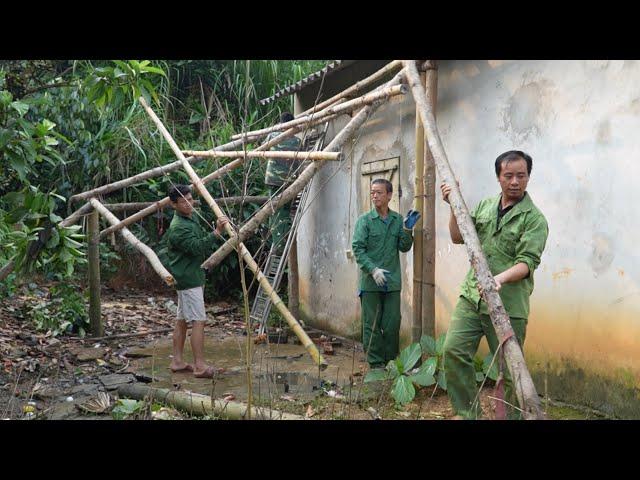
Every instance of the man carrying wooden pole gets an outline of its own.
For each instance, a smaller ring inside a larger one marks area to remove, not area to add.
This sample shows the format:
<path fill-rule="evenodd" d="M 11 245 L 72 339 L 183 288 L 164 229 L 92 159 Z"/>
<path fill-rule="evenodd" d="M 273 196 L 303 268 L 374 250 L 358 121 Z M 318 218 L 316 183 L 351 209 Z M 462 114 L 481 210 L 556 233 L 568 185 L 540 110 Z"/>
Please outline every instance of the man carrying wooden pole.
<path fill-rule="evenodd" d="M 498 291 L 499 284 L 493 275 L 484 253 L 472 219 L 457 185 L 439 136 L 432 110 L 426 98 L 414 60 L 404 60 L 403 64 L 424 126 L 428 145 L 443 183 L 448 185 L 446 196 L 452 208 L 452 212 L 462 240 L 466 247 L 477 282 L 478 287 L 482 292 L 483 299 L 486 303 L 489 316 L 498 340 L 497 348 L 501 348 L 514 383 L 518 401 L 522 407 L 524 419 L 543 419 L 544 417 L 536 390 L 525 363 L 523 354 Z M 464 401 L 453 405 L 459 415 L 468 418 L 473 417 L 472 402 Z M 528 268 L 527 276 L 538 265 L 534 262 Z M 454 346 L 447 340 L 449 353 Z M 445 355 L 445 369 L 448 362 Z M 493 223 L 498 220 L 494 216 Z"/>

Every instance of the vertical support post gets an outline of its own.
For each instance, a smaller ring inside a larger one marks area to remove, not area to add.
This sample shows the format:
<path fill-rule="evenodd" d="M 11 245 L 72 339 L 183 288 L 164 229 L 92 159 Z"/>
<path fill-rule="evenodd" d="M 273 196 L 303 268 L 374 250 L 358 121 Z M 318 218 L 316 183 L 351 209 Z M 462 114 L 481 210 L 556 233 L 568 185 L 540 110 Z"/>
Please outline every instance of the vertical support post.
<path fill-rule="evenodd" d="M 100 278 L 99 237 L 100 230 L 99 227 L 99 212 L 95 209 L 89 214 L 88 229 L 88 265 L 89 287 L 89 311 L 90 329 L 92 336 L 97 337 L 104 336 L 103 327 L 101 317 Z"/>
<path fill-rule="evenodd" d="M 412 342 L 415 343 L 419 342 L 422 335 L 423 327 L 423 254 L 424 235 L 423 224 L 425 218 L 424 199 L 424 175 L 425 143 L 424 130 L 417 105 L 416 104 L 415 133 L 415 181 L 414 190 L 415 194 L 414 209 L 421 214 L 414 228 L 413 265 L 413 312 L 412 335 Z M 422 85 L 425 86 L 425 73 L 420 74 Z"/>
<path fill-rule="evenodd" d="M 297 250 L 297 231 L 296 235 L 292 242 L 289 253 L 288 260 L 289 264 L 288 285 L 289 310 L 295 318 L 299 318 L 299 276 Z"/>
<path fill-rule="evenodd" d="M 435 222 L 436 180 L 436 169 L 433 156 L 424 137 L 425 150 L 424 171 L 424 211 L 423 250 L 422 293 L 422 334 L 431 336 L 435 338 L 436 333 L 435 310 L 435 266 L 436 258 L 435 253 L 436 249 Z M 437 102 L 437 65 L 435 60 L 429 60 L 426 66 L 425 81 L 425 91 L 427 100 L 431 106 L 435 117 Z"/>

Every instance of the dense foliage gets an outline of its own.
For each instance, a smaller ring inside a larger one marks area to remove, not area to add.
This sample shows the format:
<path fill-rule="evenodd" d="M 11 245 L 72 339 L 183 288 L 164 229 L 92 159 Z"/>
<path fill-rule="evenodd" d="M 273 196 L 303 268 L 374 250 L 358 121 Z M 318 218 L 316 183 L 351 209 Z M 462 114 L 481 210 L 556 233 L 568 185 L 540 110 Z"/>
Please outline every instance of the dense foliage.
<path fill-rule="evenodd" d="M 16 283 L 36 273 L 50 279 L 72 278 L 79 283 L 84 273 L 85 244 L 80 225 L 63 229 L 58 222 L 81 205 L 69 205 L 67 200 L 71 195 L 175 161 L 175 156 L 136 100 L 141 95 L 148 100 L 183 149 L 204 149 L 227 142 L 233 133 L 274 124 L 282 110 L 292 110 L 291 97 L 261 108 L 258 100 L 324 66 L 325 61 L 133 61 L 14 61 L 0 61 L 0 268 L 13 258 L 16 270 L 0 284 L 0 296 L 12 293 Z M 213 196 L 264 195 L 263 165 L 255 160 L 236 170 L 223 180 L 207 185 Z M 154 201 L 165 196 L 172 183 L 189 183 L 186 173 L 174 172 L 110 194 L 103 199 L 109 203 Z M 117 253 L 104 241 L 101 250 L 104 270 L 112 270 L 120 257 L 119 268 L 138 272 L 146 261 L 120 241 Z M 237 258 L 230 255 L 211 275 L 212 291 L 224 296 L 239 285 Z M 174 212 L 164 211 L 133 226 L 131 230 L 153 248 L 160 248 L 160 236 Z M 259 206 L 246 205 L 228 211 L 234 222 L 241 223 Z M 196 165 L 196 171 L 203 176 L 215 169 L 220 161 L 202 161 Z M 205 221 L 213 224 L 213 215 L 206 207 L 198 209 Z M 259 249 L 261 238 L 257 237 L 248 244 L 255 250 Z M 156 275 L 147 267 L 150 277 Z"/>

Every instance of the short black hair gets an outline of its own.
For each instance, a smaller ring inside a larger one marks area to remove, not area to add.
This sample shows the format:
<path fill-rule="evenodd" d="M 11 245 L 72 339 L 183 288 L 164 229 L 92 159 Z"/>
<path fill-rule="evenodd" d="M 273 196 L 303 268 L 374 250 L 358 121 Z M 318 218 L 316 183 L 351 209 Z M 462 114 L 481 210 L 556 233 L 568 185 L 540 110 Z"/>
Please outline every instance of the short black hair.
<path fill-rule="evenodd" d="M 187 185 L 174 185 L 169 191 L 168 195 L 171 201 L 175 203 L 178 199 L 191 193 L 191 188 Z"/>
<path fill-rule="evenodd" d="M 495 168 L 496 176 L 499 176 L 501 171 L 502 163 L 505 162 L 517 161 L 522 159 L 526 161 L 528 174 L 529 175 L 531 174 L 532 166 L 532 157 L 524 152 L 522 151 L 512 150 L 503 153 L 496 158 L 495 163 Z"/>
<path fill-rule="evenodd" d="M 294 118 L 293 114 L 287 111 L 285 112 L 283 112 L 280 117 L 280 123 L 283 123 L 288 122 L 294 120 Z"/>
<path fill-rule="evenodd" d="M 392 193 L 393 191 L 393 186 L 391 182 L 385 179 L 380 179 L 380 178 L 372 181 L 372 185 L 375 184 L 385 184 L 387 193 Z"/>

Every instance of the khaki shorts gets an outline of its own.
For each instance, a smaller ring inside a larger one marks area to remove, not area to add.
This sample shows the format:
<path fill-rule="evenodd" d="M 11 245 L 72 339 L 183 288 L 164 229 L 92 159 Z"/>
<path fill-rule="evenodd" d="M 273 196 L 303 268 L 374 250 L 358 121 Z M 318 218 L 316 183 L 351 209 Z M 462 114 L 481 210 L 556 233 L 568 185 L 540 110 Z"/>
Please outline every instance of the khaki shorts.
<path fill-rule="evenodd" d="M 206 315 L 203 294 L 203 286 L 177 291 L 178 297 L 177 320 L 185 320 L 186 322 L 199 321 L 206 321 Z"/>

